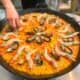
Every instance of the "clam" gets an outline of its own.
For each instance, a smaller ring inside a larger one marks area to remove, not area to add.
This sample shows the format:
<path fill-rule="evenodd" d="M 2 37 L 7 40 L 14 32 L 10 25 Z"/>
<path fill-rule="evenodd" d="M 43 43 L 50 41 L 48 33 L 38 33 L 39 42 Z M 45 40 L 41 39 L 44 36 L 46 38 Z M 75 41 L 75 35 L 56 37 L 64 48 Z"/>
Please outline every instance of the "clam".
<path fill-rule="evenodd" d="M 43 63 L 42 58 L 41 60 L 41 55 L 40 54 L 36 55 L 36 56 L 34 60 L 36 64 L 37 65 L 41 66 Z"/>
<path fill-rule="evenodd" d="M 60 56 L 56 53 L 55 49 L 52 49 L 51 55 L 53 59 L 54 57 L 55 60 L 59 60 L 60 58 Z"/>

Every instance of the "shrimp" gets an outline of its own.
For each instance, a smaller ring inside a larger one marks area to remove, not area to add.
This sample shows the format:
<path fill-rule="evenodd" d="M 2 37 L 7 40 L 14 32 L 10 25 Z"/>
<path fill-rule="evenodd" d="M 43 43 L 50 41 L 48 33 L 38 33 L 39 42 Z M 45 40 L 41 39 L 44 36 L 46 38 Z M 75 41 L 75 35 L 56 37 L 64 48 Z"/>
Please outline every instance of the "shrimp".
<path fill-rule="evenodd" d="M 60 33 L 64 33 L 68 32 L 69 28 L 67 25 L 63 30 L 59 30 L 58 32 Z"/>
<path fill-rule="evenodd" d="M 45 49 L 44 56 L 47 61 L 51 62 L 53 66 L 55 66 L 56 69 L 58 66 L 55 60 L 51 58 L 48 54 L 48 51 L 46 47 Z"/>
<path fill-rule="evenodd" d="M 18 36 L 14 33 L 12 32 L 8 32 L 10 33 L 6 33 L 3 37 L 3 40 L 8 40 L 10 35 L 12 35 L 16 37 Z"/>
<path fill-rule="evenodd" d="M 14 42 L 18 42 L 18 43 L 22 41 L 18 39 L 11 39 L 1 45 L 6 46 L 8 46 L 14 43 Z"/>
<path fill-rule="evenodd" d="M 28 62 L 30 70 L 31 68 L 32 70 L 33 65 L 34 65 L 33 61 L 31 57 L 31 55 L 37 51 L 37 49 L 29 51 L 28 51 L 26 55 L 26 59 Z"/>
<path fill-rule="evenodd" d="M 19 48 L 16 55 L 14 56 L 13 60 L 15 60 L 21 55 L 24 50 L 25 49 L 29 49 L 29 47 L 27 46 L 23 46 Z"/>
<path fill-rule="evenodd" d="M 71 56 L 73 55 L 67 54 L 69 53 L 65 51 L 64 53 L 56 44 L 55 50 L 58 56 L 63 56 L 69 58 L 70 60 L 75 61 L 75 59 Z"/>
<path fill-rule="evenodd" d="M 59 34 L 60 37 L 65 38 L 70 38 L 75 36 L 79 34 L 79 32 L 74 32 L 76 33 L 73 33 L 69 35 Z"/>
<path fill-rule="evenodd" d="M 64 40 L 59 39 L 58 41 L 63 45 L 67 46 L 78 45 L 80 44 L 80 42 L 78 41 L 66 42 L 62 41 Z"/>

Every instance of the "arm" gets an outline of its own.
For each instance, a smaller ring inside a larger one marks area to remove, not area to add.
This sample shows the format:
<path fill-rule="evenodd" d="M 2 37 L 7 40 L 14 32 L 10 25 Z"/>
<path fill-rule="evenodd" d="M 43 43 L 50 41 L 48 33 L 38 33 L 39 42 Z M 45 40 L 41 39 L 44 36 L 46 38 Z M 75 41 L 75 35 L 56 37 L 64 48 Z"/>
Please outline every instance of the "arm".
<path fill-rule="evenodd" d="M 16 27 L 20 26 L 19 25 L 19 16 L 14 6 L 11 1 L 12 0 L 0 0 L 3 5 L 5 9 L 6 15 L 7 20 L 8 20 L 10 25 L 15 28 Z"/>

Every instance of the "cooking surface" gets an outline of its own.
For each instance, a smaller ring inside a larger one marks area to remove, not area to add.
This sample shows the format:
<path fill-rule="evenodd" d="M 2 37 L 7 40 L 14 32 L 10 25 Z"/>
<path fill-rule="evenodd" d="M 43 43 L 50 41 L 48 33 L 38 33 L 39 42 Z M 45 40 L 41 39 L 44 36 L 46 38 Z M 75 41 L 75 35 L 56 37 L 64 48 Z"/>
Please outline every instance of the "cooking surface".
<path fill-rule="evenodd" d="M 52 80 L 79 80 L 80 76 L 80 65 L 77 67 L 71 72 L 67 74 L 56 79 L 49 79 Z M 21 78 L 16 76 L 17 75 L 14 75 L 6 70 L 2 67 L 0 65 L 0 79 L 5 80 L 24 80 L 22 79 Z M 3 10 L 0 10 L 0 19 L 2 19 L 6 16 L 5 15 Z M 69 13 L 69 15 L 73 17 L 73 15 L 70 15 Z M 79 22 L 78 18 L 77 21 Z M 76 17 L 77 17 L 77 16 L 76 15 Z"/>

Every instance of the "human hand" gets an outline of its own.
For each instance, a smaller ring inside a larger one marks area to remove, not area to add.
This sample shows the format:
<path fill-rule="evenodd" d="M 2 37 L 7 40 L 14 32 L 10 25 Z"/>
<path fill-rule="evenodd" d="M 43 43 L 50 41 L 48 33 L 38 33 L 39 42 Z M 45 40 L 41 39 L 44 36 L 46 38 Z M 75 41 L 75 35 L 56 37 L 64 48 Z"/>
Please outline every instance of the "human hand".
<path fill-rule="evenodd" d="M 5 10 L 6 14 L 6 17 L 10 25 L 14 28 L 15 28 L 19 27 L 20 23 L 19 22 L 19 15 L 14 6 L 10 6 L 10 7 L 7 8 L 7 6 Z"/>

